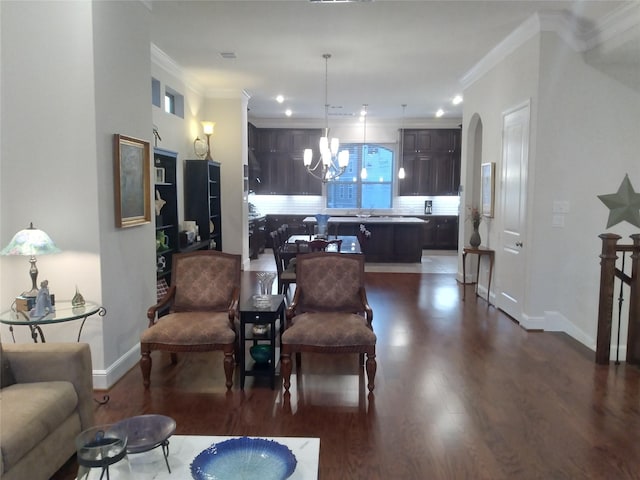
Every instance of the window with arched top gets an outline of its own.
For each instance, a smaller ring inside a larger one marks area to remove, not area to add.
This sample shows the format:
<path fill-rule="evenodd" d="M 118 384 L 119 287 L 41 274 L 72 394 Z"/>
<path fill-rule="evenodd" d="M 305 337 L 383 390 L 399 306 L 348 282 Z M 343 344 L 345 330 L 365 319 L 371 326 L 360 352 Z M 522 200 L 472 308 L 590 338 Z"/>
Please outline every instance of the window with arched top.
<path fill-rule="evenodd" d="M 345 149 L 349 151 L 349 164 L 345 172 L 336 180 L 327 183 L 327 208 L 356 209 L 386 209 L 391 208 L 393 191 L 394 149 L 379 144 L 369 144 L 355 143 L 341 145 L 341 150 Z M 366 170 L 366 178 L 360 178 L 363 166 Z"/>

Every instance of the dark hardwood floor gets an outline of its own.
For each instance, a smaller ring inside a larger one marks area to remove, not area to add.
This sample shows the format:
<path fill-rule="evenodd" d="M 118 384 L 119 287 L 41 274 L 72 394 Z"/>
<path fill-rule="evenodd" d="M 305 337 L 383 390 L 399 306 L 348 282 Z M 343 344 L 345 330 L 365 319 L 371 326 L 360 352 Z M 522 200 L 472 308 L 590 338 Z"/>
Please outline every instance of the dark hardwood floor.
<path fill-rule="evenodd" d="M 367 273 L 367 293 L 374 312 L 378 367 L 374 394 L 367 398 L 363 372 L 358 370 L 357 356 L 303 356 L 302 370 L 293 372 L 290 398 L 283 398 L 280 383 L 273 392 L 265 381 L 248 378 L 244 392 L 239 390 L 237 371 L 233 390 L 225 391 L 221 354 L 184 354 L 173 367 L 167 355 L 154 353 L 150 391 L 145 391 L 137 365 L 109 390 L 110 403 L 96 407 L 96 423 L 107 423 L 138 414 L 159 413 L 176 418 L 178 434 L 281 436 L 309 436 L 321 438 L 319 476 L 321 480 L 356 479 L 526 479 L 640 479 L 640 368 L 624 365 L 597 366 L 592 352 L 562 333 L 527 332 L 501 312 L 474 297 L 471 285 L 463 303 L 461 287 L 452 274 Z M 53 479 L 74 479 L 76 464 L 73 458 Z M 243 292 L 256 288 L 255 272 L 243 272 Z"/>

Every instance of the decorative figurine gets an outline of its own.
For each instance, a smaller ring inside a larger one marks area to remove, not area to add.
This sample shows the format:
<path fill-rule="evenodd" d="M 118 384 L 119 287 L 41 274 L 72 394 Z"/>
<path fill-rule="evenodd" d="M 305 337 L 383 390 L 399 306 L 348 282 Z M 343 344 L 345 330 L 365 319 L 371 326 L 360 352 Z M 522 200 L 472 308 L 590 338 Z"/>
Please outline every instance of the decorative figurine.
<path fill-rule="evenodd" d="M 160 215 L 161 210 L 167 202 L 161 198 L 160 193 L 157 189 L 156 191 L 155 209 L 157 217 L 159 215 Z"/>
<path fill-rule="evenodd" d="M 43 317 L 50 313 L 54 311 L 49 292 L 48 285 L 48 280 L 43 280 L 40 285 L 41 287 L 37 294 L 35 308 L 31 311 L 31 316 L 38 317 Z"/>
<path fill-rule="evenodd" d="M 72 299 L 71 304 L 72 302 L 72 307 L 80 307 L 85 305 L 85 301 L 82 295 L 78 290 L 78 288 L 76 285 L 76 290 L 75 294 Z"/>

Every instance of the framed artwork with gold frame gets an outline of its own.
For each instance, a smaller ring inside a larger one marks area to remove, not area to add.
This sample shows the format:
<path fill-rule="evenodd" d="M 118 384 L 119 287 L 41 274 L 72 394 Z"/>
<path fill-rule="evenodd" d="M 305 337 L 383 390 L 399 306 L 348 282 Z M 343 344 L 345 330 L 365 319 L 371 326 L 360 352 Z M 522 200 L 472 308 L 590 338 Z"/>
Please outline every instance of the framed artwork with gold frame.
<path fill-rule="evenodd" d="M 150 190 L 150 142 L 119 134 L 114 134 L 114 176 L 115 198 L 115 222 L 117 228 L 123 228 L 145 224 L 151 222 Z"/>

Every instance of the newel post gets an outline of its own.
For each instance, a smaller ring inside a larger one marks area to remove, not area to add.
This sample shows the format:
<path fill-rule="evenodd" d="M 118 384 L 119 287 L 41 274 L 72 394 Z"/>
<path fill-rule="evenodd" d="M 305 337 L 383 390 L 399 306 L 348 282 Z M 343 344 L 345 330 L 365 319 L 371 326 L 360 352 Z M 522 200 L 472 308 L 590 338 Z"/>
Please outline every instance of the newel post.
<path fill-rule="evenodd" d="M 610 359 L 611 333 L 614 290 L 615 264 L 617 259 L 616 250 L 616 245 L 621 236 L 614 234 L 602 234 L 598 237 L 602 239 L 601 268 L 598 319 L 595 360 L 597 364 L 608 364 Z"/>
<path fill-rule="evenodd" d="M 633 242 L 634 249 L 631 256 L 632 263 L 630 295 L 627 348 L 627 355 L 626 357 L 627 363 L 640 364 L 640 234 L 634 234 L 630 236 Z"/>

